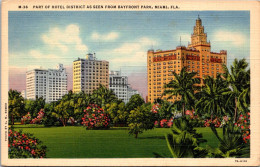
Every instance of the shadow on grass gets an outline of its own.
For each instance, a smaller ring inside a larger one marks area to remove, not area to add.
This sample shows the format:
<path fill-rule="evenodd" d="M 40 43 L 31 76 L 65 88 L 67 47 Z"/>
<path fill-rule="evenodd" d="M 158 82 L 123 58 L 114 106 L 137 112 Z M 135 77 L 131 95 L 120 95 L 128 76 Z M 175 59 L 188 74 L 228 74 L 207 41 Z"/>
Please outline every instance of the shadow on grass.
<path fill-rule="evenodd" d="M 26 128 L 51 128 L 62 127 L 64 126 L 42 126 L 44 125 L 40 126 L 39 125 L 37 126 L 38 125 L 33 126 L 23 125 L 25 126 L 21 125 L 13 125 L 15 126 L 11 126 L 9 127 L 16 128 L 23 128 L 21 129 Z"/>
<path fill-rule="evenodd" d="M 151 136 L 147 137 L 138 137 L 138 139 L 165 139 L 165 137 L 163 136 Z"/>
<path fill-rule="evenodd" d="M 165 154 L 160 154 L 156 152 L 153 152 L 154 158 L 172 158 L 170 157 Z"/>
<path fill-rule="evenodd" d="M 129 130 L 127 128 L 129 127 L 112 127 L 107 130 Z"/>

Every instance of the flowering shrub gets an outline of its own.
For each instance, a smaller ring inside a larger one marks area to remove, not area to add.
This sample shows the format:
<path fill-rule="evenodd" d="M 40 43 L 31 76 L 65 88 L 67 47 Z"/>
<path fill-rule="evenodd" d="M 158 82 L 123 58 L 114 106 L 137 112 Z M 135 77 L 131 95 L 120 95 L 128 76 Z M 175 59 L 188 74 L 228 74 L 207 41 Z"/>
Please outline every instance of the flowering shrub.
<path fill-rule="evenodd" d="M 219 126 L 220 128 L 221 122 L 219 119 L 219 118 L 216 117 L 216 118 L 212 120 L 210 119 L 205 120 L 204 126 L 208 127 L 212 124 L 214 124 L 214 126 L 218 128 Z"/>
<path fill-rule="evenodd" d="M 110 120 L 108 114 L 104 112 L 104 110 L 95 104 L 90 104 L 84 111 L 85 113 L 83 118 L 82 119 L 82 123 L 85 127 L 86 125 L 86 129 L 105 129 L 109 128 L 109 124 Z"/>
<path fill-rule="evenodd" d="M 188 120 L 190 124 L 194 127 L 204 127 L 205 125 L 204 126 L 205 122 L 204 119 L 203 119 L 197 115 L 196 114 L 194 110 L 186 110 L 185 113 L 186 120 Z"/>
<path fill-rule="evenodd" d="M 158 128 L 168 128 L 172 126 L 173 122 L 173 118 L 167 119 L 165 118 L 165 114 L 164 116 L 160 115 L 160 107 L 162 107 L 158 104 L 156 104 L 152 106 L 151 112 L 154 113 L 157 120 L 154 122 L 154 126 Z"/>
<path fill-rule="evenodd" d="M 27 134 L 11 130 L 9 130 L 8 139 L 8 154 L 9 158 L 42 158 L 46 157 L 46 146 L 40 145 L 42 143 L 37 138 L 33 137 L 32 136 L 31 134 Z"/>
<path fill-rule="evenodd" d="M 191 119 L 195 116 L 194 115 L 195 111 L 193 110 L 186 110 L 185 115 L 189 115 Z"/>
<path fill-rule="evenodd" d="M 30 123 L 31 119 L 31 116 L 29 112 L 27 114 L 21 118 L 21 124 L 26 124 Z"/>
<path fill-rule="evenodd" d="M 168 120 L 167 119 L 163 119 L 159 121 L 155 121 L 154 126 L 158 128 L 168 128 L 172 126 L 173 124 L 173 118 L 172 118 Z"/>
<path fill-rule="evenodd" d="M 160 105 L 158 104 L 154 104 L 152 107 L 151 112 L 157 114 L 159 110 Z"/>
<path fill-rule="evenodd" d="M 246 143 L 249 142 L 250 138 L 250 112 L 246 113 L 248 114 L 243 115 L 241 114 L 238 119 L 236 123 L 235 124 L 236 126 L 240 128 L 243 134 L 242 134 L 244 142 Z"/>
<path fill-rule="evenodd" d="M 32 124 L 37 124 L 41 123 L 43 116 L 44 118 L 44 114 L 45 114 L 43 109 L 42 108 L 39 112 L 37 117 L 31 120 L 33 121 L 29 122 Z"/>

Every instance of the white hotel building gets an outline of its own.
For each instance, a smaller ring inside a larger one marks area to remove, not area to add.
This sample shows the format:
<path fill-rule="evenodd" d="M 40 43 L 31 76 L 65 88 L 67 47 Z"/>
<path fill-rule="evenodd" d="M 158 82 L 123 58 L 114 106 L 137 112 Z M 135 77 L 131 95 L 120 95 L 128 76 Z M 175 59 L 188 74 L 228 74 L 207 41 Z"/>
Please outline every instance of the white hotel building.
<path fill-rule="evenodd" d="M 128 83 L 128 77 L 126 76 L 122 76 L 120 72 L 121 71 L 111 71 L 109 77 L 109 89 L 112 90 L 119 99 L 123 100 L 124 103 L 127 103 L 133 94 L 138 94 L 138 91 L 131 88 Z"/>
<path fill-rule="evenodd" d="M 67 92 L 67 75 L 66 70 L 63 66 L 62 64 L 58 64 L 55 69 L 47 69 L 49 70 L 43 69 L 35 69 L 26 72 L 26 95 L 27 99 L 36 99 L 36 97 L 43 97 L 46 101 L 47 103 L 51 102 L 56 101 L 62 98 L 62 96 L 66 94 Z"/>

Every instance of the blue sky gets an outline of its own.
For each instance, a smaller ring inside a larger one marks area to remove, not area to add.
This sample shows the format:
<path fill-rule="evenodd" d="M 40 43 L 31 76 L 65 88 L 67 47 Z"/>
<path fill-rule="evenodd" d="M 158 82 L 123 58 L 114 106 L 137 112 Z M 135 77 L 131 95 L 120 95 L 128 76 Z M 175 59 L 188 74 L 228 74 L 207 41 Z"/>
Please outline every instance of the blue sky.
<path fill-rule="evenodd" d="M 187 45 L 198 15 L 199 14 L 211 44 L 212 51 L 218 52 L 223 49 L 228 51 L 228 63 L 232 62 L 234 58 L 249 58 L 250 53 L 249 49 L 250 43 L 250 15 L 249 11 L 156 11 L 152 12 L 146 11 L 131 11 L 127 12 L 121 11 L 108 12 L 92 11 L 70 12 L 54 12 L 50 11 L 42 12 L 25 12 L 18 11 L 14 12 L 9 12 L 9 63 L 10 67 L 21 68 L 33 68 L 41 66 L 45 68 L 52 68 L 58 63 L 62 63 L 66 66 L 72 66 L 72 62 L 79 57 L 84 58 L 86 53 L 91 52 L 95 52 L 98 59 L 107 60 L 110 62 L 110 70 L 128 69 L 145 69 L 146 65 L 146 53 L 149 48 L 168 50 L 176 48 L 180 43 L 179 39 L 182 38 L 182 45 Z"/>

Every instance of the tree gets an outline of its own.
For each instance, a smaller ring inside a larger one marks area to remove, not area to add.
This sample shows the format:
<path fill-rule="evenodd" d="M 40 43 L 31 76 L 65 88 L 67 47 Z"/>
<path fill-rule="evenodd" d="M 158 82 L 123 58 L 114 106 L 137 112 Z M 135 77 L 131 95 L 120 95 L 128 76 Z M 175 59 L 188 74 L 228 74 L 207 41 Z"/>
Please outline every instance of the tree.
<path fill-rule="evenodd" d="M 142 97 L 138 94 L 134 94 L 136 95 L 131 96 L 131 98 L 130 98 L 128 103 L 126 105 L 126 110 L 129 112 L 144 104 L 145 102 Z"/>
<path fill-rule="evenodd" d="M 250 102 L 250 69 L 246 69 L 248 68 L 248 64 L 245 59 L 239 60 L 235 59 L 233 63 L 234 64 L 230 66 L 230 73 L 228 69 L 224 64 L 223 67 L 225 71 L 223 75 L 229 84 L 231 88 L 229 92 L 226 94 L 230 96 L 229 97 L 226 102 L 226 105 L 230 105 L 230 101 L 234 101 L 235 106 L 234 109 L 234 113 L 233 118 L 234 116 L 234 121 L 236 121 L 237 117 L 240 113 L 239 109 L 241 110 L 245 110 L 245 112 L 244 113 L 248 111 L 249 106 Z"/>
<path fill-rule="evenodd" d="M 158 111 L 159 119 L 159 120 L 163 119 L 167 119 L 168 120 L 173 117 L 174 106 L 173 103 L 171 103 L 165 100 L 162 100 L 160 104 L 159 104 L 160 106 Z"/>
<path fill-rule="evenodd" d="M 10 89 L 8 92 L 8 104 L 9 116 L 9 120 L 11 120 L 11 124 L 14 125 L 14 119 L 18 117 L 20 117 L 26 113 L 24 109 L 25 104 L 24 103 L 24 99 L 21 95 L 21 93 L 15 90 Z"/>
<path fill-rule="evenodd" d="M 200 143 L 206 142 L 206 140 L 202 139 L 202 134 L 196 132 L 196 131 L 190 122 L 184 117 L 176 119 L 175 118 L 171 133 L 166 135 L 166 139 L 168 147 L 174 159 L 175 158 L 200 158 L 204 157 L 208 154 L 207 150 L 200 147 L 199 146 Z"/>
<path fill-rule="evenodd" d="M 203 115 L 211 118 L 211 122 L 213 118 L 214 117 L 221 116 L 226 114 L 225 111 L 225 102 L 224 93 L 225 93 L 231 90 L 227 87 L 227 83 L 222 79 L 220 75 L 218 75 L 215 79 L 209 76 L 204 80 L 204 84 L 205 84 L 201 92 L 198 93 L 200 97 L 199 101 L 197 101 L 195 108 L 196 108 L 196 112 L 201 115 Z"/>
<path fill-rule="evenodd" d="M 55 106 L 59 103 L 55 102 L 50 102 L 52 103 L 46 103 L 44 109 L 45 114 L 42 120 L 45 127 L 46 126 L 57 126 L 62 124 L 59 122 L 57 117 L 55 117 L 53 113 L 55 112 Z"/>
<path fill-rule="evenodd" d="M 67 122 L 69 119 L 70 118 L 74 116 L 74 102 L 73 95 L 72 91 L 69 91 L 68 94 L 64 95 L 61 100 L 60 99 L 58 103 L 55 107 L 55 109 L 53 113 L 52 114 L 61 121 L 64 127 L 65 127 Z"/>
<path fill-rule="evenodd" d="M 185 110 L 192 107 L 196 99 L 194 95 L 194 92 L 199 89 L 199 87 L 195 85 L 200 83 L 200 82 L 199 78 L 194 78 L 196 74 L 195 72 L 187 72 L 185 67 L 181 70 L 180 74 L 173 72 L 173 74 L 175 78 L 169 82 L 169 83 L 164 86 L 165 89 L 163 95 L 169 95 L 168 99 L 172 98 L 174 96 L 181 96 L 181 101 L 180 99 L 182 106 L 182 114 L 185 115 Z"/>
<path fill-rule="evenodd" d="M 128 124 L 127 123 L 127 121 L 129 114 L 126 110 L 126 108 L 124 102 L 119 103 L 119 104 L 115 102 L 114 102 L 110 104 L 108 104 L 106 105 L 107 111 L 108 112 L 110 116 L 113 121 L 114 124 L 117 125 L 119 124 L 120 126 Z"/>
<path fill-rule="evenodd" d="M 143 133 L 143 131 L 150 129 L 153 129 L 154 125 L 154 120 L 155 122 L 154 115 L 151 111 L 151 105 L 149 104 L 143 104 L 143 105 L 138 107 L 131 111 L 128 119 L 129 133 L 129 134 L 134 135 L 136 139 L 138 136 L 138 134 Z"/>
<path fill-rule="evenodd" d="M 45 103 L 45 99 L 42 97 L 36 97 L 36 99 L 34 100 L 25 100 L 25 108 L 26 112 L 29 112 L 33 118 L 36 117 L 37 117 L 38 112 L 42 109 L 44 109 Z"/>
<path fill-rule="evenodd" d="M 91 95 L 91 103 L 96 104 L 102 107 L 103 108 L 106 104 L 110 104 L 110 103 L 118 101 L 118 98 L 117 97 L 112 90 L 110 90 L 103 85 L 100 84 L 98 89 L 94 90 L 92 94 Z"/>
<path fill-rule="evenodd" d="M 84 112 L 83 111 L 90 103 L 91 99 L 89 95 L 88 95 L 83 92 L 81 92 L 77 94 L 73 94 L 74 108 L 74 116 L 76 120 L 80 121 L 83 116 Z"/>
<path fill-rule="evenodd" d="M 213 149 L 209 147 L 209 153 L 210 151 L 209 157 L 222 158 L 236 157 L 239 158 L 246 158 L 250 157 L 250 143 L 245 143 L 241 134 L 241 130 L 237 126 L 230 122 L 222 127 L 222 139 L 219 135 L 214 126 L 211 126 L 211 128 L 213 132 L 219 141 L 220 143 L 218 147 L 219 148 Z"/>

